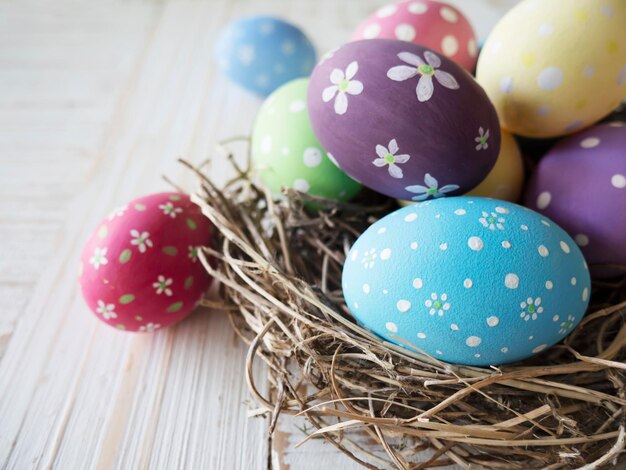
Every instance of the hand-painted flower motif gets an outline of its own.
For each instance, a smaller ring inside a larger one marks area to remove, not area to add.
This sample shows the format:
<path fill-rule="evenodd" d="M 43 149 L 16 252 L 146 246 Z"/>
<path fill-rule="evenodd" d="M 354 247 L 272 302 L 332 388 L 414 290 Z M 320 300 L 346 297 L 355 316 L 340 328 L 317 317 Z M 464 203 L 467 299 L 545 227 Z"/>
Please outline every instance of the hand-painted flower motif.
<path fill-rule="evenodd" d="M 150 234 L 147 232 L 140 232 L 134 229 L 130 230 L 130 234 L 133 238 L 131 241 L 131 245 L 137 246 L 140 253 L 145 253 L 148 247 L 152 247 L 154 245 L 150 239 Z"/>
<path fill-rule="evenodd" d="M 487 141 L 489 138 L 490 134 L 490 130 L 488 129 L 484 131 L 483 127 L 479 127 L 479 135 L 475 138 L 475 142 L 477 142 L 477 144 L 475 148 L 477 151 L 482 150 L 486 150 L 489 146 Z"/>
<path fill-rule="evenodd" d="M 129 206 L 125 205 L 115 209 L 109 214 L 108 219 L 110 221 L 117 217 L 122 217 L 128 208 L 128 207 Z"/>
<path fill-rule="evenodd" d="M 159 209 L 163 210 L 163 215 L 168 215 L 172 218 L 176 218 L 177 213 L 182 213 L 182 208 L 178 207 L 175 207 L 171 202 L 167 202 L 167 203 L 159 205 Z"/>
<path fill-rule="evenodd" d="M 481 224 L 486 228 L 488 228 L 494 232 L 496 228 L 499 230 L 504 230 L 505 219 L 495 212 L 488 213 L 482 210 L 482 217 L 478 219 Z"/>
<path fill-rule="evenodd" d="M 404 154 L 396 155 L 399 150 L 396 139 L 392 139 L 389 143 L 387 148 L 381 145 L 376 145 L 376 154 L 380 157 L 373 161 L 373 164 L 378 167 L 388 166 L 389 175 L 400 180 L 403 176 L 402 169 L 397 165 L 405 163 L 410 159 L 410 155 Z"/>
<path fill-rule="evenodd" d="M 117 318 L 117 313 L 113 310 L 115 310 L 115 304 L 106 304 L 103 300 L 98 300 L 97 305 L 96 312 L 102 315 L 105 320 Z"/>
<path fill-rule="evenodd" d="M 559 334 L 564 335 L 570 332 L 574 325 L 575 317 L 575 316 L 569 314 L 567 320 L 561 322 L 560 327 Z"/>
<path fill-rule="evenodd" d="M 139 331 L 144 332 L 152 332 L 159 328 L 160 328 L 161 325 L 157 323 L 157 324 L 151 322 L 147 324 L 139 327 Z"/>
<path fill-rule="evenodd" d="M 168 287 L 171 286 L 173 282 L 173 278 L 166 278 L 162 275 L 159 275 L 156 282 L 153 283 L 153 287 L 156 289 L 156 294 L 159 295 L 163 293 L 167 296 L 172 296 L 174 292 Z"/>
<path fill-rule="evenodd" d="M 107 248 L 102 248 L 96 247 L 92 256 L 90 257 L 89 262 L 97 271 L 101 265 L 105 265 L 109 262 L 106 257 L 107 252 Z"/>
<path fill-rule="evenodd" d="M 423 201 L 431 197 L 436 198 L 444 197 L 448 193 L 459 189 L 459 186 L 452 184 L 446 185 L 440 188 L 437 180 L 428 173 L 424 176 L 424 181 L 427 186 L 417 185 L 407 186 L 404 190 L 418 195 L 412 197 L 412 201 Z"/>
<path fill-rule="evenodd" d="M 429 314 L 432 315 L 444 316 L 445 312 L 449 310 L 451 305 L 448 301 L 447 303 L 448 297 L 446 293 L 441 294 L 439 297 L 437 293 L 431 293 L 430 299 L 425 301 L 425 306 L 429 308 Z"/>
<path fill-rule="evenodd" d="M 520 317 L 527 321 L 531 319 L 536 320 L 540 314 L 545 310 L 540 306 L 541 302 L 540 296 L 535 299 L 529 297 L 528 299 L 520 304 L 520 307 L 524 310 L 520 313 Z"/>
<path fill-rule="evenodd" d="M 192 246 L 188 246 L 188 258 L 194 263 L 197 261 L 198 257 L 198 247 Z"/>
<path fill-rule="evenodd" d="M 363 90 L 363 86 L 362 82 L 353 79 L 358 71 L 358 63 L 354 61 L 347 66 L 345 73 L 339 69 L 334 69 L 330 75 L 330 80 L 332 85 L 324 89 L 322 95 L 323 102 L 328 102 L 335 98 L 334 107 L 336 114 L 341 115 L 346 114 L 348 107 L 348 95 L 357 95 L 361 94 Z"/>
<path fill-rule="evenodd" d="M 372 248 L 364 253 L 362 260 L 363 267 L 366 269 L 371 269 L 374 265 L 374 263 L 377 257 L 376 249 Z"/>
<path fill-rule="evenodd" d="M 438 69 L 441 65 L 441 59 L 435 54 L 429 51 L 424 51 L 425 63 L 423 59 L 415 54 L 408 52 L 402 52 L 398 54 L 398 58 L 409 65 L 398 65 L 388 70 L 387 77 L 395 81 L 404 81 L 420 75 L 416 90 L 416 94 L 419 102 L 426 102 L 431 98 L 434 92 L 434 87 L 433 76 L 439 84 L 449 89 L 454 90 L 459 89 L 459 85 L 456 79 L 449 73 Z"/>

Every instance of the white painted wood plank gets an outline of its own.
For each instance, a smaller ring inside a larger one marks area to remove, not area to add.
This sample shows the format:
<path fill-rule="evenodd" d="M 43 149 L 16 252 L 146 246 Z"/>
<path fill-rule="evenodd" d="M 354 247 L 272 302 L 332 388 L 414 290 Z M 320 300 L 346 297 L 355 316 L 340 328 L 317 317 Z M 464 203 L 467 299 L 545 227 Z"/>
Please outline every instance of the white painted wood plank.
<path fill-rule="evenodd" d="M 110 102 L 116 103 L 98 117 L 113 122 L 95 142 L 89 142 L 90 164 L 76 183 L 90 183 L 82 189 L 65 178 L 63 170 L 47 177 L 78 191 L 79 196 L 69 204 L 70 219 L 65 221 L 65 237 L 54 246 L 55 253 L 36 286 L 25 313 L 13 333 L 0 373 L 2 432 L 0 439 L 0 462 L 5 461 L 8 468 L 21 468 L 25 465 L 66 468 L 102 468 L 155 465 L 159 468 L 184 465 L 188 468 L 258 468 L 266 463 L 267 448 L 263 444 L 266 426 L 263 419 L 247 420 L 242 402 L 248 396 L 243 381 L 244 348 L 233 340 L 233 334 L 224 315 L 199 315 L 178 326 L 153 336 L 127 336 L 101 325 L 87 312 L 77 292 L 75 270 L 80 245 L 98 219 L 117 203 L 132 196 L 165 187 L 158 177 L 196 132 L 195 119 L 201 102 L 196 97 L 206 95 L 211 49 L 198 50 L 198 45 L 208 42 L 204 36 L 211 22 L 202 22 L 217 10 L 195 2 L 165 5 L 150 27 L 153 7 L 145 5 L 139 15 L 126 16 L 129 22 L 140 20 L 135 37 L 122 37 L 112 41 L 112 47 L 135 47 L 136 63 L 129 63 Z M 110 23 L 129 12 L 125 6 L 107 16 Z M 14 134 L 10 134 L 6 145 L 12 149 Z M 66 157 L 51 161 L 50 169 Z"/>

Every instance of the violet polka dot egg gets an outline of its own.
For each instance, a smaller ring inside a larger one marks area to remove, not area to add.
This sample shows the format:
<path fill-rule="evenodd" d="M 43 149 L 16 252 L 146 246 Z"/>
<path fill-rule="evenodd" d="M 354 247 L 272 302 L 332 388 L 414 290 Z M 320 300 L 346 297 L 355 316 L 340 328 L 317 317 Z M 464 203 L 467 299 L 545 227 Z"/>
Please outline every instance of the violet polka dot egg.
<path fill-rule="evenodd" d="M 508 12 L 495 27 L 485 43 L 478 60 L 477 79 L 488 93 L 500 116 L 502 127 L 516 134 L 528 137 L 556 137 L 573 133 L 591 125 L 610 113 L 626 95 L 626 2 L 619 0 L 524 0 Z"/>
<path fill-rule="evenodd" d="M 595 126 L 561 141 L 547 153 L 540 162 L 526 190 L 525 201 L 527 206 L 546 215 L 561 225 L 574 239 L 581 248 L 590 265 L 617 264 L 626 266 L 626 124 L 621 121 Z M 610 275 L 610 270 L 596 271 L 592 265 L 593 274 Z"/>
<path fill-rule="evenodd" d="M 462 12 L 450 4 L 433 0 L 404 0 L 399 2 L 386 5 L 380 8 L 360 25 L 353 35 L 352 40 L 380 38 L 394 39 L 416 43 L 429 48 L 453 60 L 470 72 L 474 70 L 478 54 L 478 49 L 475 34 L 471 25 Z"/>
<path fill-rule="evenodd" d="M 510 202 L 467 196 L 428 201 L 400 209 L 375 222 L 357 239 L 347 256 L 343 269 L 342 284 L 346 304 L 359 323 L 384 339 L 416 351 L 422 351 L 445 362 L 479 366 L 497 365 L 522 360 L 547 349 L 567 336 L 582 318 L 587 308 L 590 291 L 590 278 L 581 252 L 567 233 L 553 222 L 537 213 Z"/>
<path fill-rule="evenodd" d="M 84 299 L 96 317 L 111 326 L 124 331 L 151 332 L 179 321 L 190 313 L 211 284 L 211 279 L 198 258 L 198 247 L 211 245 L 213 227 L 186 195 L 178 193 L 158 193 L 134 200 L 115 210 L 99 224 L 83 249 L 79 279 Z"/>
<path fill-rule="evenodd" d="M 281 19 L 271 16 L 257 15 L 238 19 L 227 25 L 218 38 L 215 49 L 218 67 L 230 79 L 244 88 L 260 96 L 266 96 L 283 84 L 296 78 L 309 76 L 316 60 L 316 53 L 313 45 L 300 28 Z"/>
<path fill-rule="evenodd" d="M 339 167 L 356 180 L 370 188 L 394 198 L 417 201 L 465 193 L 480 183 L 494 166 L 500 147 L 500 129 L 496 112 L 482 89 L 466 71 L 450 60 L 431 50 L 415 44 L 387 39 L 374 39 L 346 43 L 315 67 L 310 81 L 307 101 L 312 127 L 321 144 L 335 159 Z"/>
<path fill-rule="evenodd" d="M 307 111 L 306 97 L 309 80 L 304 78 L 292 81 L 279 88 L 265 101 L 257 116 L 252 135 L 252 160 L 255 172 L 274 193 L 279 194 L 282 187 L 290 187 L 308 194 L 334 200 L 347 201 L 356 195 L 361 190 L 361 185 L 350 178 L 333 163 L 313 133 Z"/>

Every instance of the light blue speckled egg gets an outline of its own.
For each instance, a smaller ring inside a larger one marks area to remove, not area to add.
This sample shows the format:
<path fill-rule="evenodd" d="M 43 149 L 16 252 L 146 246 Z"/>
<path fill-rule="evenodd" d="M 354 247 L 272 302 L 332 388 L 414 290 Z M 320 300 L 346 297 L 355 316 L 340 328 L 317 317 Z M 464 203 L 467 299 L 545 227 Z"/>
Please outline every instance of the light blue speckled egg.
<path fill-rule="evenodd" d="M 283 84 L 291 80 L 310 75 L 316 60 L 315 50 L 311 42 L 299 28 L 278 18 L 270 16 L 251 16 L 238 19 L 229 24 L 221 33 L 218 39 L 215 52 L 220 70 L 236 83 L 248 90 L 262 96 L 267 96 Z"/>
<path fill-rule="evenodd" d="M 409 348 L 414 347 L 446 362 L 480 366 L 496 365 L 521 360 L 546 349 L 567 336 L 582 318 L 587 308 L 590 291 L 590 278 L 585 261 L 575 242 L 555 223 L 535 212 L 512 203 L 479 197 L 456 197 L 428 201 L 400 209 L 377 221 L 360 236 L 348 254 L 343 271 L 342 283 L 346 302 L 357 321 L 385 339 Z"/>

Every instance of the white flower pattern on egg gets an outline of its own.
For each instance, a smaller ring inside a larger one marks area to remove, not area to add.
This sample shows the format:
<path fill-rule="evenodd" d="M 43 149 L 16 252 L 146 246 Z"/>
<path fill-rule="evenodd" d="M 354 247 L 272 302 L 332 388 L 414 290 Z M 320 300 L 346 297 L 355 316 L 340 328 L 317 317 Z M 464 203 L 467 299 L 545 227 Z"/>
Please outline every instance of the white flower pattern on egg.
<path fill-rule="evenodd" d="M 167 296 L 172 296 L 173 292 L 170 287 L 173 283 L 173 278 L 167 278 L 163 275 L 159 275 L 156 282 L 153 283 L 153 288 L 155 288 L 157 296 L 163 293 Z"/>
<path fill-rule="evenodd" d="M 529 297 L 527 300 L 520 303 L 520 307 L 524 310 L 520 313 L 520 317 L 527 321 L 531 320 L 536 320 L 540 314 L 545 310 L 540 305 L 542 301 L 540 297 L 535 298 Z"/>
<path fill-rule="evenodd" d="M 373 268 L 376 259 L 378 255 L 377 254 L 376 249 L 370 249 L 364 253 L 362 260 L 363 267 L 366 269 L 370 269 Z"/>
<path fill-rule="evenodd" d="M 430 297 L 430 299 L 425 300 L 425 306 L 429 308 L 429 314 L 432 315 L 444 316 L 445 313 L 450 309 L 451 305 L 448 301 L 447 303 L 448 297 L 446 293 L 441 294 L 441 296 L 433 292 Z"/>
<path fill-rule="evenodd" d="M 147 248 L 152 248 L 153 244 L 149 237 L 150 237 L 149 232 L 140 232 L 135 229 L 131 229 L 130 232 L 131 237 L 133 237 L 131 240 L 131 245 L 137 246 L 140 253 L 145 253 L 147 250 Z"/>
<path fill-rule="evenodd" d="M 343 115 L 348 111 L 348 95 L 358 95 L 362 93 L 364 87 L 361 81 L 354 79 L 358 71 L 358 63 L 354 61 L 347 66 L 345 72 L 340 69 L 333 69 L 330 75 L 330 81 L 332 85 L 324 89 L 322 95 L 323 102 L 328 102 L 334 99 L 334 109 L 336 114 Z"/>
<path fill-rule="evenodd" d="M 441 60 L 435 53 L 428 51 L 424 52 L 425 61 L 417 55 L 409 52 L 400 52 L 397 57 L 407 65 L 401 65 L 395 66 L 388 70 L 387 77 L 395 81 L 404 81 L 420 75 L 416 89 L 417 98 L 419 102 L 426 102 L 432 98 L 434 91 L 434 84 L 433 77 L 438 83 L 446 88 L 453 90 L 459 89 L 459 85 L 456 79 L 449 73 L 439 69 L 441 66 Z"/>
<path fill-rule="evenodd" d="M 168 215 L 172 218 L 176 218 L 177 214 L 182 213 L 182 208 L 176 207 L 171 202 L 167 202 L 167 203 L 159 205 L 158 207 L 162 210 L 164 215 Z"/>
<path fill-rule="evenodd" d="M 559 334 L 564 335 L 570 332 L 574 326 L 575 316 L 574 316 L 570 314 L 567 319 L 560 324 Z"/>
<path fill-rule="evenodd" d="M 94 268 L 94 269 L 98 270 L 101 265 L 105 265 L 108 263 L 108 259 L 106 257 L 107 252 L 107 248 L 96 247 L 92 256 L 90 257 L 89 262 Z"/>
<path fill-rule="evenodd" d="M 494 231 L 497 229 L 500 230 L 504 230 L 505 219 L 495 212 L 490 212 L 482 211 L 479 221 L 484 227 Z"/>
<path fill-rule="evenodd" d="M 396 139 L 392 139 L 386 147 L 380 144 L 376 146 L 376 153 L 379 157 L 372 162 L 377 167 L 381 167 L 388 166 L 388 172 L 391 177 L 399 179 L 403 178 L 403 172 L 399 165 L 408 162 L 411 156 L 407 154 L 398 154 L 399 148 Z"/>
<path fill-rule="evenodd" d="M 161 327 L 161 325 L 157 323 L 154 323 L 150 322 L 145 325 L 143 325 L 139 327 L 139 331 L 144 332 L 152 332 Z"/>
<path fill-rule="evenodd" d="M 490 130 L 488 129 L 485 131 L 482 126 L 479 129 L 479 135 L 474 139 L 477 144 L 475 148 L 478 152 L 480 150 L 484 150 L 488 149 L 489 145 L 487 141 L 488 141 L 490 134 Z"/>
<path fill-rule="evenodd" d="M 115 304 L 107 304 L 102 300 L 98 300 L 97 305 L 96 312 L 102 315 L 105 320 L 117 318 L 117 314 L 115 311 Z"/>
<path fill-rule="evenodd" d="M 193 246 L 189 245 L 188 248 L 188 258 L 194 263 L 197 261 L 198 257 L 198 247 Z"/>
<path fill-rule="evenodd" d="M 424 182 L 427 186 L 417 185 L 412 185 L 405 188 L 408 192 L 413 193 L 418 195 L 412 197 L 412 200 L 420 202 L 425 200 L 431 197 L 436 198 L 444 197 L 448 193 L 459 189 L 459 186 L 454 184 L 449 184 L 439 188 L 439 183 L 434 177 L 427 173 L 424 178 Z"/>

